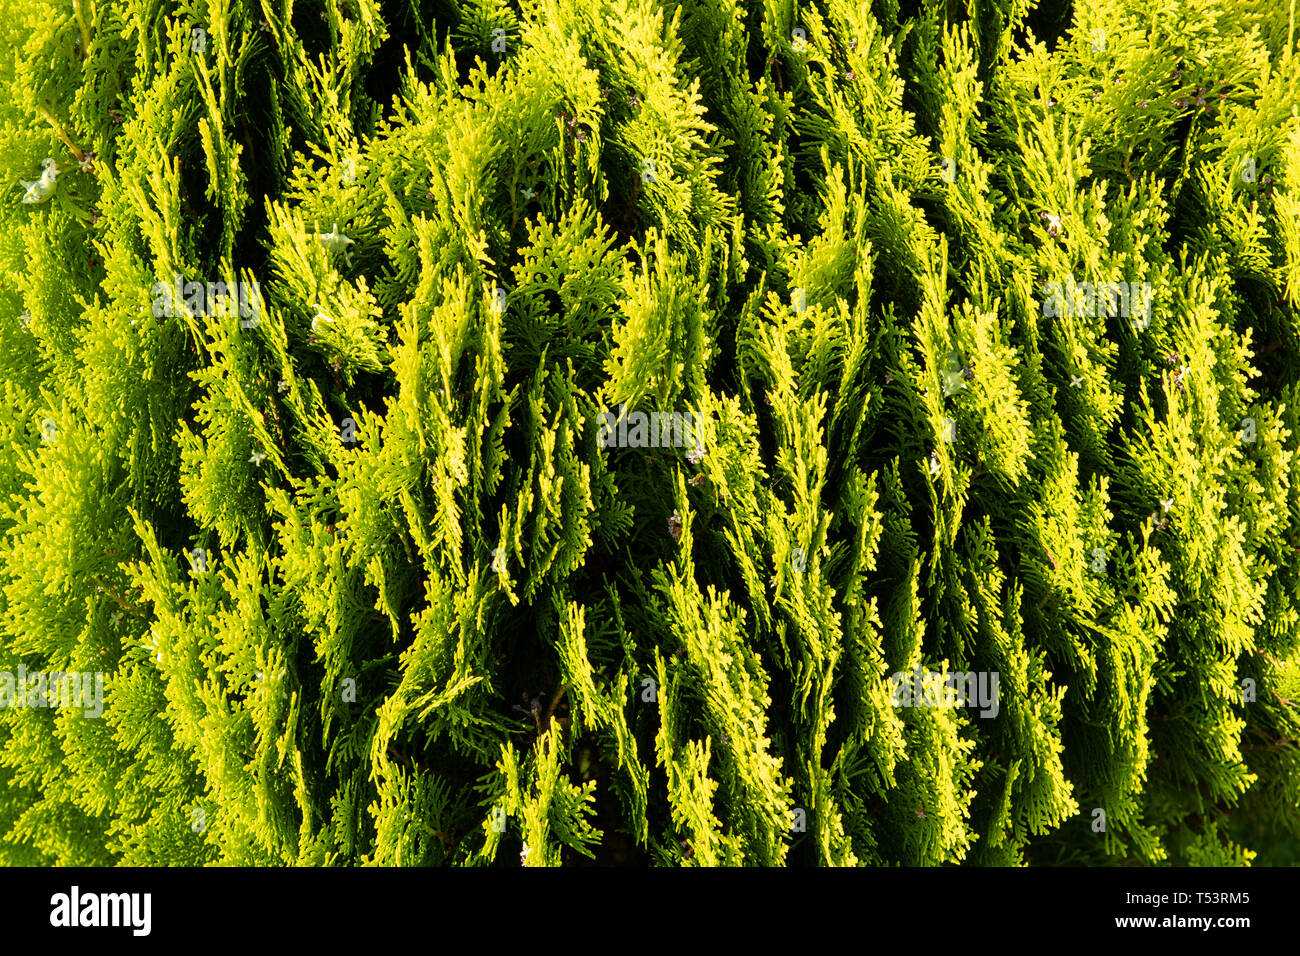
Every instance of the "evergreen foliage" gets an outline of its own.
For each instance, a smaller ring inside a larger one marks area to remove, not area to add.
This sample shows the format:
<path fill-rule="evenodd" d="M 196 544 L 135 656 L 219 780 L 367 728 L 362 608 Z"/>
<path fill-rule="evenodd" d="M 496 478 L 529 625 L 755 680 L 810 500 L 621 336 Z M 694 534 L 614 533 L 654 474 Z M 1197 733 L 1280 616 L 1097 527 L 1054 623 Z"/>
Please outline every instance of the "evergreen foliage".
<path fill-rule="evenodd" d="M 0 0 L 0 161 L 6 198 L 0 206 L 0 671 L 104 672 L 104 714 L 26 706 L 0 708 L 0 862 L 12 865 L 859 865 L 1250 864 L 1300 861 L 1300 235 L 1300 56 L 1294 0 L 920 0 Z M 896 705 L 891 674 L 997 674 L 997 710 Z M 689 415 L 699 446 L 606 439 L 603 414 Z"/>

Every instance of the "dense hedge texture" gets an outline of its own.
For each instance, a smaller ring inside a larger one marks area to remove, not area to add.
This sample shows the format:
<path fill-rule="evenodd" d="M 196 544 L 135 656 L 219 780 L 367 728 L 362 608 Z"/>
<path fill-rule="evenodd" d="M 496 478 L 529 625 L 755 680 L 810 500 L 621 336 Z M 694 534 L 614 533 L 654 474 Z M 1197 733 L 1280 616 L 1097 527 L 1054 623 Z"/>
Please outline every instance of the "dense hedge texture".
<path fill-rule="evenodd" d="M 0 861 L 8 864 L 753 865 L 1262 864 L 1300 861 L 1300 422 L 1300 56 L 1294 0 L 925 0 L 519 0 L 3 0 L 0 234 L 0 671 L 103 675 L 102 711 L 0 695 Z M 929 673 L 964 675 L 993 701 L 907 696 Z"/>

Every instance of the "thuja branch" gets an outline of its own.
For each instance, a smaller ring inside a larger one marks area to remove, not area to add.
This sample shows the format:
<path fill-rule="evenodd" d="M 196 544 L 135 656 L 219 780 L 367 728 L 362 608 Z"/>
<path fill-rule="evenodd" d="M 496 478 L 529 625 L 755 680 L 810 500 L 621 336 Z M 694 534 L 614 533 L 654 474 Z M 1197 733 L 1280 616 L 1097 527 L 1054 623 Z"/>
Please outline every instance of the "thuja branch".
<path fill-rule="evenodd" d="M 42 108 L 41 113 L 58 135 L 63 142 L 74 155 L 80 164 L 85 162 L 85 155 L 68 136 L 62 125 L 46 110 Z"/>
<path fill-rule="evenodd" d="M 74 11 L 80 31 L 82 40 L 81 47 L 81 55 L 87 58 L 90 42 L 90 33 L 88 27 L 82 8 L 81 0 L 73 0 Z"/>
<path fill-rule="evenodd" d="M 90 574 L 90 580 L 96 583 L 96 591 L 111 600 L 120 608 L 129 613 L 136 613 L 142 611 L 142 606 L 138 604 L 133 604 L 123 599 L 120 595 L 118 587 L 107 582 L 98 574 Z"/>
<path fill-rule="evenodd" d="M 538 728 L 539 735 L 549 729 L 552 716 L 567 692 L 567 684 L 560 686 L 557 694 L 554 697 L 546 713 L 539 722 Z"/>

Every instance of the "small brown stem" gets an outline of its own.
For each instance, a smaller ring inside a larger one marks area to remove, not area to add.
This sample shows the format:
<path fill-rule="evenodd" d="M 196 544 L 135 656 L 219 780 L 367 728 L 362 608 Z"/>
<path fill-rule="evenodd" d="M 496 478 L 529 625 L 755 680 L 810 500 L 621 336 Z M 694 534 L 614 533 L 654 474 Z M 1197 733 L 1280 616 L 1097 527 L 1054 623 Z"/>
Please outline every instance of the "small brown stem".
<path fill-rule="evenodd" d="M 550 723 L 550 719 L 567 691 L 567 685 L 562 685 L 554 698 L 541 722 L 549 730 Z M 540 727 L 539 733 L 543 732 Z"/>
<path fill-rule="evenodd" d="M 421 821 L 417 821 L 419 826 L 424 830 L 442 841 L 450 847 L 455 847 L 458 843 L 458 838 L 454 838 L 440 830 L 436 829 Z"/>
<path fill-rule="evenodd" d="M 90 577 L 96 583 L 99 588 L 99 592 L 117 604 L 120 608 L 129 613 L 135 613 L 141 610 L 140 606 L 127 603 L 113 590 L 111 586 L 105 584 L 101 576 L 97 574 L 91 574 Z"/>
<path fill-rule="evenodd" d="M 398 752 L 395 746 L 390 742 L 387 749 L 388 756 L 395 761 L 406 766 L 414 772 L 415 768 L 414 762 L 408 757 Z"/>
<path fill-rule="evenodd" d="M 42 109 L 41 112 L 60 138 L 77 159 L 79 163 L 84 162 L 85 157 L 82 151 L 69 138 L 61 124 L 59 124 L 47 110 Z"/>

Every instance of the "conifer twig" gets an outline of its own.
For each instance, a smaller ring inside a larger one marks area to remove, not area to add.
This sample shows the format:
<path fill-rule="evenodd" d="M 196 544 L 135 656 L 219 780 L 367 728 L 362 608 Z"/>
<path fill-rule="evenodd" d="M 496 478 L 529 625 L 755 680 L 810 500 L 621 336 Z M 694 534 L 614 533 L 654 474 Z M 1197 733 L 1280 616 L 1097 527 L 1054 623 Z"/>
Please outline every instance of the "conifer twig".
<path fill-rule="evenodd" d="M 135 613 L 141 610 L 140 606 L 125 602 L 111 586 L 106 585 L 102 577 L 97 574 L 91 574 L 89 578 L 97 584 L 97 593 L 101 593 L 118 605 L 121 609 L 130 613 Z"/>
<path fill-rule="evenodd" d="M 553 698 L 552 702 L 549 707 L 541 722 L 547 730 L 549 729 L 551 718 L 559 704 L 567 692 L 567 684 L 562 684 Z M 539 727 L 539 733 L 543 732 L 542 727 Z"/>
<path fill-rule="evenodd" d="M 60 123 L 59 124 L 48 111 L 42 108 L 41 113 L 56 132 L 60 138 L 77 159 L 79 163 L 85 163 L 85 154 L 73 143 Z"/>
<path fill-rule="evenodd" d="M 73 0 L 73 7 L 80 31 L 82 40 L 81 51 L 83 58 L 87 57 L 90 43 L 90 33 L 81 6 L 81 0 Z"/>
<path fill-rule="evenodd" d="M 439 839 L 449 846 L 454 848 L 459 843 L 459 838 L 454 838 L 442 831 L 432 827 L 422 821 L 417 821 L 418 825 L 427 832 Z"/>

